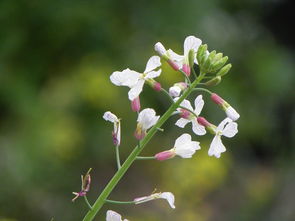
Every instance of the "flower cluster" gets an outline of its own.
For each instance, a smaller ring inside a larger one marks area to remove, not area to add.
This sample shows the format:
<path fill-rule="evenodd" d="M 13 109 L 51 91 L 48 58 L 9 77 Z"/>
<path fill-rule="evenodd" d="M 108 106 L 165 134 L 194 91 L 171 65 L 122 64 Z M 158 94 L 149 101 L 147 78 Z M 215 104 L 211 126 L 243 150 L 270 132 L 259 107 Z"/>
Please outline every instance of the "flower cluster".
<path fill-rule="evenodd" d="M 218 84 L 222 81 L 222 77 L 228 73 L 232 64 L 226 64 L 228 57 L 215 51 L 209 52 L 206 44 L 202 45 L 202 41 L 198 38 L 194 36 L 188 36 L 185 40 L 183 46 L 183 54 L 178 54 L 170 49 L 166 50 L 162 43 L 158 42 L 154 47 L 159 56 L 154 56 L 150 57 L 143 72 L 138 72 L 128 68 L 121 71 L 115 71 L 110 75 L 110 79 L 113 84 L 117 86 L 125 86 L 129 87 L 128 97 L 131 103 L 131 108 L 137 115 L 137 123 L 135 127 L 134 136 L 138 141 L 138 145 L 122 166 L 122 169 L 126 171 L 130 165 L 130 158 L 141 160 L 146 159 L 150 159 L 160 161 L 164 161 L 178 156 L 182 158 L 191 158 L 201 147 L 199 141 L 195 141 L 196 136 L 203 136 L 208 132 L 214 135 L 207 154 L 219 158 L 226 150 L 220 137 L 224 136 L 230 138 L 235 136 L 238 131 L 236 121 L 241 117 L 231 105 L 218 95 L 205 88 L 198 87 L 201 85 L 208 87 L 214 86 Z M 150 157 L 138 156 L 144 146 L 161 126 L 169 118 L 177 114 L 179 117 L 175 124 L 178 127 L 183 128 L 191 122 L 193 138 L 189 133 L 184 133 L 175 139 L 174 145 L 167 150 L 161 151 Z M 153 108 L 145 108 L 141 110 L 140 96 L 146 83 L 156 91 L 161 92 L 171 100 L 171 106 L 161 118 Z M 202 110 L 205 104 L 202 94 L 197 94 L 193 104 L 186 98 L 194 92 L 203 92 L 224 111 L 226 116 L 217 127 L 201 115 Z M 161 86 L 161 84 L 154 79 L 161 75 L 161 60 L 166 62 L 176 71 L 181 73 L 184 77 L 183 81 L 175 83 L 167 90 Z M 113 144 L 116 146 L 116 155 L 118 167 L 118 173 L 121 173 L 121 165 L 119 155 L 119 147 L 121 144 L 121 121 L 117 116 L 109 111 L 106 111 L 102 118 L 114 124 L 112 135 Z M 175 208 L 175 200 L 174 195 L 170 192 L 160 192 L 137 198 L 128 202 L 136 205 L 157 199 L 166 199 L 171 208 Z M 82 190 L 78 193 L 73 193 L 77 196 L 74 199 L 80 196 L 85 196 L 89 189 L 90 181 L 90 176 L 88 173 L 82 180 Z M 122 221 L 121 215 L 111 210 L 107 210 L 106 221 Z M 196 75 L 195 68 L 198 64 L 200 73 Z M 120 201 L 108 200 L 104 197 L 105 202 L 111 202 L 115 203 Z"/>

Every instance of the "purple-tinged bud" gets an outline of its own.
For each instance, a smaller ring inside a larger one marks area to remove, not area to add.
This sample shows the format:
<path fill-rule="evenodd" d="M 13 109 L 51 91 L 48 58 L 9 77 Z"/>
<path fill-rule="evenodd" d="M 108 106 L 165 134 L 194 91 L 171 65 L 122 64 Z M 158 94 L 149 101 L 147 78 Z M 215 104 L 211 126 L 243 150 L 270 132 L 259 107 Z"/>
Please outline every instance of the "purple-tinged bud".
<path fill-rule="evenodd" d="M 205 127 L 210 133 L 215 134 L 215 132 L 216 126 L 210 123 L 203 117 L 197 117 L 197 122 L 201 125 Z"/>
<path fill-rule="evenodd" d="M 153 89 L 156 91 L 161 91 L 162 88 L 160 83 L 159 82 L 155 82 Z"/>
<path fill-rule="evenodd" d="M 173 158 L 176 155 L 174 151 L 168 150 L 169 151 L 164 151 L 156 154 L 155 156 L 156 160 L 162 161 Z"/>
<path fill-rule="evenodd" d="M 170 66 L 176 71 L 179 71 L 180 68 L 178 64 L 170 59 L 167 60 L 167 61 Z"/>
<path fill-rule="evenodd" d="M 185 74 L 189 77 L 191 73 L 191 69 L 189 65 L 190 64 L 183 64 L 182 69 Z"/>
<path fill-rule="evenodd" d="M 139 95 L 138 97 L 131 101 L 131 107 L 132 111 L 137 112 L 139 112 L 141 108 Z"/>
<path fill-rule="evenodd" d="M 135 138 L 138 140 L 142 140 L 146 135 L 146 131 L 145 131 L 141 128 L 140 124 L 138 124 L 136 129 L 134 133 Z"/>
<path fill-rule="evenodd" d="M 180 112 L 180 117 L 185 119 L 189 119 L 192 114 L 187 110 L 183 109 L 181 109 Z"/>
<path fill-rule="evenodd" d="M 217 104 L 221 106 L 223 106 L 225 102 L 220 96 L 215 93 L 212 93 L 211 96 L 212 101 Z"/>

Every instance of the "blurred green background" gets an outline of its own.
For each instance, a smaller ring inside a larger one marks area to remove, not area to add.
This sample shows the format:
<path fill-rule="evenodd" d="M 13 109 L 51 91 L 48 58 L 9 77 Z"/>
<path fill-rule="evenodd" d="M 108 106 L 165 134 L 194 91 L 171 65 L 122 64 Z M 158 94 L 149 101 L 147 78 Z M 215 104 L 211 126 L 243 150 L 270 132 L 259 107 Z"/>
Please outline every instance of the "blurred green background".
<path fill-rule="evenodd" d="M 166 202 L 160 200 L 136 206 L 128 205 L 123 206 L 105 205 L 95 220 L 105 220 L 105 210 L 113 209 L 129 220 L 214 221 L 248 220 L 287 221 L 295 220 L 295 158 L 294 145 L 295 141 L 294 38 L 291 33 L 295 25 L 292 1 L 275 0 L 269 1 L 241 0 L 208 0 L 168 1 L 96 0 L 49 1 L 1 0 L 0 5 L 0 175 L 1 184 L 0 205 L 0 221 L 33 220 L 81 220 L 88 210 L 82 198 L 73 203 L 71 192 L 80 190 L 80 176 L 91 167 L 93 180 L 88 199 L 93 202 L 116 170 L 116 166 L 111 136 L 112 125 L 102 120 L 103 112 L 110 110 L 122 118 L 122 159 L 126 157 L 136 144 L 133 134 L 136 124 L 136 115 L 131 112 L 126 88 L 113 86 L 108 79 L 113 71 L 122 70 L 128 67 L 143 72 L 147 59 L 154 54 L 153 45 L 158 41 L 180 53 L 185 36 L 195 35 L 208 44 L 210 51 L 214 49 L 228 55 L 233 66 L 229 75 L 225 76 L 222 83 L 214 89 L 240 112 L 239 133 L 232 139 L 223 139 L 228 151 L 218 160 L 206 154 L 212 137 L 208 136 L 192 138 L 201 142 L 202 149 L 191 159 L 177 159 L 161 163 L 152 161 L 135 162 L 111 195 L 111 199 L 128 200 L 150 194 L 154 189 L 174 192 L 176 199 L 176 209 L 172 211 Z M 174 116 L 165 124 L 163 133 L 159 132 L 145 149 L 143 155 L 150 155 L 172 147 L 175 139 L 185 131 L 190 132 L 189 126 L 184 130 L 173 126 L 178 117 Z M 161 115 L 170 104 L 165 97 L 146 86 L 141 97 L 142 107 L 152 107 Z M 217 125 L 224 117 L 224 113 L 205 96 L 206 105 L 203 115 Z M 181 76 L 165 64 L 159 80 L 166 89 L 173 83 L 181 80 Z"/>

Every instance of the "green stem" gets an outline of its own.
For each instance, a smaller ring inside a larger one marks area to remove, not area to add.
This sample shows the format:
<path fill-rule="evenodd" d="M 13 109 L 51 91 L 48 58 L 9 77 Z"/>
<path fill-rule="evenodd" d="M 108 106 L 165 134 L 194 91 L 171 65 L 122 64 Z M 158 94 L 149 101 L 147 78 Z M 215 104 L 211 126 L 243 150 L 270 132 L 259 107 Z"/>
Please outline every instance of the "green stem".
<path fill-rule="evenodd" d="M 104 201 L 108 203 L 119 204 L 135 204 L 135 201 L 120 201 L 110 200 L 106 200 Z"/>
<path fill-rule="evenodd" d="M 209 90 L 204 88 L 194 88 L 193 91 L 203 91 L 209 93 L 211 96 L 212 93 L 214 93 Z"/>
<path fill-rule="evenodd" d="M 84 199 L 85 201 L 90 210 L 92 210 L 92 207 L 89 202 L 86 195 L 85 194 Z"/>
<path fill-rule="evenodd" d="M 180 69 L 179 71 L 182 73 L 187 80 L 189 85 L 191 85 L 191 82 L 189 78 L 186 74 L 185 72 Z"/>
<path fill-rule="evenodd" d="M 194 69 L 194 67 L 191 68 L 191 69 L 195 78 L 197 78 L 198 77 Z"/>
<path fill-rule="evenodd" d="M 114 148 L 116 148 L 116 158 L 118 170 L 121 168 L 120 156 L 119 151 L 119 146 L 118 145 Z"/>
<path fill-rule="evenodd" d="M 132 164 L 136 158 L 155 134 L 157 132 L 157 128 L 161 127 L 168 119 L 171 115 L 178 107 L 183 100 L 190 94 L 200 81 L 201 81 L 205 74 L 200 74 L 199 76 L 189 87 L 178 100 L 169 107 L 169 108 L 153 127 L 149 131 L 145 137 L 142 140 L 139 147 L 134 148 L 119 170 L 117 171 L 109 182 L 99 196 L 93 205 L 92 210 L 88 211 L 83 220 L 84 221 L 92 221 L 105 202 L 106 199 Z"/>
<path fill-rule="evenodd" d="M 142 156 L 138 156 L 137 155 L 136 160 L 154 160 L 157 159 L 153 156 L 146 157 Z"/>

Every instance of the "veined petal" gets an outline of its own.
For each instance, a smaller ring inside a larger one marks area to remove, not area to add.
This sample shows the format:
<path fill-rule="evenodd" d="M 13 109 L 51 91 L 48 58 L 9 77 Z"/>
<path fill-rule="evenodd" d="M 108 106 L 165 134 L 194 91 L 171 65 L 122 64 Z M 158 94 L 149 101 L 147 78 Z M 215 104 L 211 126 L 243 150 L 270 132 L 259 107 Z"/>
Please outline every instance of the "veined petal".
<path fill-rule="evenodd" d="M 192 128 L 193 132 L 197 135 L 204 135 L 206 134 L 206 130 L 204 126 L 200 125 L 197 121 L 197 119 L 193 119 L 192 122 Z"/>
<path fill-rule="evenodd" d="M 216 156 L 214 157 L 219 158 L 221 154 L 222 153 L 226 151 L 226 149 L 221 140 L 221 137 L 218 135 L 216 135 L 213 139 L 210 145 L 210 147 L 208 153 L 209 156 Z"/>
<path fill-rule="evenodd" d="M 152 71 L 147 74 L 145 78 L 146 79 L 156 78 L 156 77 L 160 76 L 162 70 L 160 69 L 156 71 Z"/>
<path fill-rule="evenodd" d="M 132 87 L 131 88 L 128 93 L 129 100 L 133 101 L 134 99 L 138 97 L 141 92 L 142 92 L 144 83 L 145 81 L 143 79 L 139 79 L 137 83 L 138 84 L 136 84 Z"/>
<path fill-rule="evenodd" d="M 199 38 L 197 38 L 194 36 L 190 36 L 186 37 L 186 38 L 184 42 L 184 55 L 187 55 L 191 49 L 193 49 L 196 53 L 198 49 L 202 42 Z"/>
<path fill-rule="evenodd" d="M 222 132 L 222 136 L 223 135 L 229 138 L 230 138 L 234 136 L 238 133 L 238 129 L 237 128 L 238 124 L 235 122 L 229 122 L 225 127 Z"/>
<path fill-rule="evenodd" d="M 161 64 L 160 57 L 158 56 L 153 56 L 148 60 L 144 73 L 147 73 L 161 66 Z"/>
<path fill-rule="evenodd" d="M 104 113 L 103 118 L 104 119 L 107 121 L 113 122 L 111 123 L 118 122 L 119 121 L 116 115 L 112 113 L 109 111 L 108 111 Z"/>
<path fill-rule="evenodd" d="M 175 209 L 175 204 L 174 206 L 175 199 L 174 195 L 170 192 L 164 192 L 160 194 L 159 198 L 166 199 L 168 202 L 171 208 Z"/>
<path fill-rule="evenodd" d="M 121 215 L 114 211 L 110 210 L 108 210 L 106 216 L 106 221 L 122 221 Z"/>
<path fill-rule="evenodd" d="M 182 118 L 180 118 L 180 120 L 179 118 L 175 124 L 177 126 L 181 128 L 183 128 L 187 125 L 186 124 L 190 122 L 189 120 Z"/>
<path fill-rule="evenodd" d="M 225 118 L 218 126 L 216 130 L 216 132 L 222 132 L 224 129 L 225 125 L 233 121 L 229 118 Z"/>
<path fill-rule="evenodd" d="M 202 110 L 204 105 L 204 101 L 202 97 L 202 95 L 198 95 L 200 96 L 197 96 L 194 102 L 195 104 L 195 111 L 194 111 L 196 115 L 199 115 L 200 114 Z"/>
<path fill-rule="evenodd" d="M 110 77 L 111 82 L 116 85 L 119 86 L 127 86 L 131 88 L 132 87 L 137 83 L 140 78 L 140 73 L 137 72 L 129 69 L 129 67 L 121 72 L 117 71 L 112 73 L 112 74 Z"/>
<path fill-rule="evenodd" d="M 184 56 L 180 55 L 179 55 L 172 50 L 170 49 L 167 50 L 168 57 L 175 61 L 182 62 L 184 58 Z"/>

